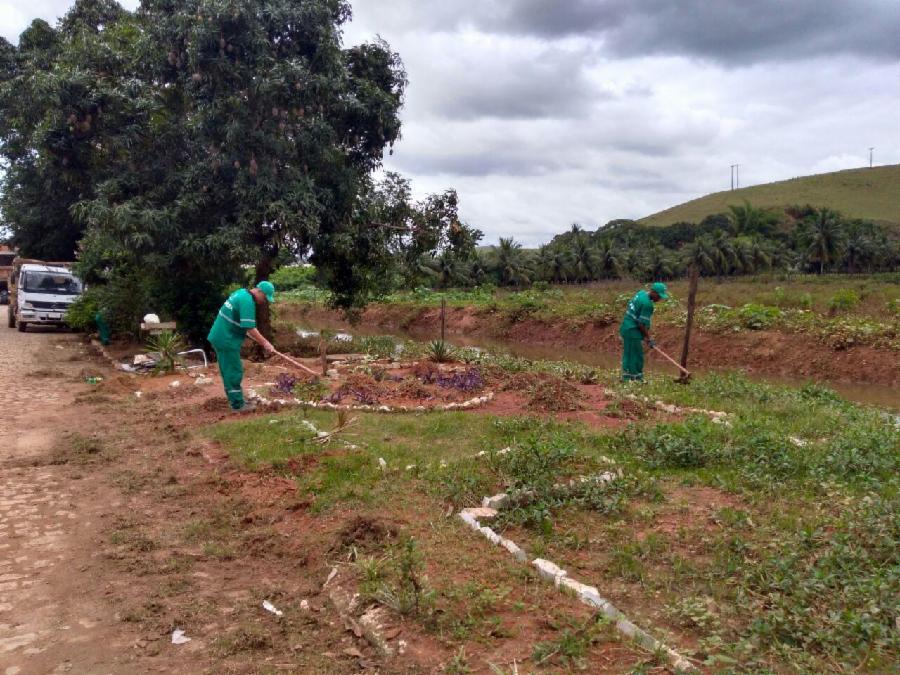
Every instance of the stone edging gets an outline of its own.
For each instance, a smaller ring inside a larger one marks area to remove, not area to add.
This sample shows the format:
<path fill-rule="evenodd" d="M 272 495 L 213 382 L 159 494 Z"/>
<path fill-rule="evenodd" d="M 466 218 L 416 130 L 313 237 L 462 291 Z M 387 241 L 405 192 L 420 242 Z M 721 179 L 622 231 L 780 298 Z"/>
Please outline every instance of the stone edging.
<path fill-rule="evenodd" d="M 290 405 L 334 411 L 340 410 L 359 412 L 399 413 L 422 412 L 445 412 L 457 410 L 467 410 L 479 407 L 493 400 L 495 394 L 493 392 L 458 403 L 453 403 L 437 406 L 413 406 L 363 405 L 342 405 L 320 401 L 303 401 L 299 399 L 266 399 L 251 389 L 248 393 L 248 398 L 256 400 L 262 404 Z"/>
<path fill-rule="evenodd" d="M 598 610 L 608 619 L 614 622 L 617 630 L 640 646 L 652 652 L 665 654 L 670 664 L 679 672 L 696 672 L 696 668 L 688 659 L 655 638 L 632 622 L 610 602 L 601 596 L 597 588 L 577 581 L 569 577 L 567 571 L 548 560 L 537 558 L 530 562 L 542 579 L 552 583 L 557 588 L 575 595 L 581 602 Z M 490 528 L 480 524 L 480 520 L 489 520 L 497 516 L 498 510 L 504 507 L 509 500 L 509 496 L 504 493 L 490 497 L 484 497 L 481 507 L 463 509 L 457 516 L 468 526 L 481 534 L 492 543 L 505 549 L 520 562 L 525 563 L 529 561 L 525 551 L 514 542 L 499 535 Z M 605 483 L 615 479 L 615 474 L 604 474 L 597 478 Z"/>

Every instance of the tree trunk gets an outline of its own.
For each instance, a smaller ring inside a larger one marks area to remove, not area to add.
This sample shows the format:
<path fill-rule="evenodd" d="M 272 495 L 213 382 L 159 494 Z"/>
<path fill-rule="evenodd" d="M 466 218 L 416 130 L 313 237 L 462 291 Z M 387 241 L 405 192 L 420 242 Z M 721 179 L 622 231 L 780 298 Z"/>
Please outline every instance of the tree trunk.
<path fill-rule="evenodd" d="M 264 337 L 272 343 L 274 336 L 271 320 L 271 314 L 268 302 L 261 305 L 257 305 L 257 328 Z M 257 263 L 255 269 L 254 280 L 254 284 L 257 284 L 264 280 L 268 280 L 270 275 L 274 270 L 275 255 L 265 253 Z M 259 345 L 254 345 L 252 356 L 255 360 L 263 360 L 265 355 L 262 349 Z"/>
<path fill-rule="evenodd" d="M 686 326 L 682 353 L 680 361 L 681 366 L 686 369 L 688 360 L 690 341 L 694 316 L 695 305 L 699 279 L 699 267 L 693 264 L 690 269 L 690 280 L 687 313 Z"/>

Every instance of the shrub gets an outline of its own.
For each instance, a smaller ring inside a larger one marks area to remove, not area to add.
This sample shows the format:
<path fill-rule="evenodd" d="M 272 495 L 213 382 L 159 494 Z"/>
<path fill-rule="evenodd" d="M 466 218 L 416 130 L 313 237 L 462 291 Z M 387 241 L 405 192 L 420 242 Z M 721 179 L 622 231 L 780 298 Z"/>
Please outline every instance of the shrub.
<path fill-rule="evenodd" d="M 314 266 L 290 266 L 288 267 L 282 267 L 270 275 L 270 280 L 275 286 L 277 291 L 290 291 L 309 286 L 313 286 L 317 272 Z"/>
<path fill-rule="evenodd" d="M 397 350 L 397 345 L 394 339 L 389 336 L 363 336 L 354 338 L 354 342 L 358 344 L 358 348 L 363 352 L 369 355 L 380 359 L 389 358 L 395 355 Z"/>
<path fill-rule="evenodd" d="M 89 332 L 95 327 L 95 315 L 99 308 L 97 294 L 89 291 L 80 297 L 70 306 L 66 315 L 66 322 L 73 330 Z"/>
<path fill-rule="evenodd" d="M 853 309 L 859 304 L 860 300 L 859 295 L 854 291 L 850 289 L 840 289 L 832 297 L 829 304 L 829 310 L 833 313 L 841 311 L 848 311 Z"/>
<path fill-rule="evenodd" d="M 753 330 L 761 330 L 769 328 L 781 317 L 782 313 L 778 308 L 749 303 L 736 310 L 738 319 L 741 326 Z"/>

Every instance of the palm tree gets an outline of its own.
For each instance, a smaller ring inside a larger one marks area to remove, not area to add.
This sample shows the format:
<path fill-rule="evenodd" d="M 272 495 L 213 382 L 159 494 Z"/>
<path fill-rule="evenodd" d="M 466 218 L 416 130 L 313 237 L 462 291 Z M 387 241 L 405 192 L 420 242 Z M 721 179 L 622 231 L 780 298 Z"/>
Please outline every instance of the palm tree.
<path fill-rule="evenodd" d="M 715 274 L 717 270 L 714 258 L 715 258 L 714 248 L 710 237 L 705 236 L 696 239 L 682 248 L 681 253 L 682 263 L 689 269 L 696 268 L 699 274 Z"/>
<path fill-rule="evenodd" d="M 721 230 L 717 230 L 712 236 L 709 242 L 711 256 L 714 264 L 715 271 L 717 278 L 717 282 L 721 283 L 723 277 L 730 273 L 736 264 L 737 260 L 737 255 L 733 241 L 731 237 Z"/>
<path fill-rule="evenodd" d="M 597 268 L 600 276 L 604 278 L 617 278 L 621 276 L 621 262 L 620 251 L 609 238 L 600 241 L 596 249 L 596 254 Z"/>
<path fill-rule="evenodd" d="M 740 206 L 730 205 L 728 217 L 734 234 L 740 235 L 744 234 L 749 235 L 758 234 L 769 235 L 779 218 L 769 210 L 754 207 L 745 199 L 744 204 Z"/>
<path fill-rule="evenodd" d="M 574 239 L 571 250 L 571 254 L 573 269 L 577 281 L 584 282 L 590 281 L 596 278 L 597 262 L 597 256 L 595 250 L 586 236 L 580 234 Z"/>
<path fill-rule="evenodd" d="M 843 253 L 846 237 L 843 218 L 840 213 L 832 209 L 824 207 L 813 213 L 808 223 L 809 227 L 809 241 L 807 249 L 808 262 L 818 262 L 819 274 L 823 273 L 826 266 L 837 261 Z"/>
<path fill-rule="evenodd" d="M 489 269 L 483 254 L 476 251 L 469 262 L 467 275 L 470 284 L 476 286 L 482 284 L 486 279 L 489 273 Z"/>
<path fill-rule="evenodd" d="M 676 266 L 676 262 L 668 250 L 658 244 L 655 244 L 646 248 L 643 261 L 645 275 L 648 280 L 658 280 L 671 278 L 674 274 Z"/>
<path fill-rule="evenodd" d="M 512 238 L 504 238 L 500 237 L 498 246 L 494 247 L 495 268 L 501 285 L 520 285 L 530 283 L 530 274 L 521 245 Z"/>
<path fill-rule="evenodd" d="M 433 279 L 436 285 L 440 288 L 446 288 L 455 284 L 459 279 L 459 271 L 456 257 L 446 250 L 440 255 L 425 262 L 423 266 L 427 275 Z"/>
<path fill-rule="evenodd" d="M 571 262 L 568 254 L 566 250 L 558 246 L 549 244 L 541 247 L 535 260 L 536 274 L 546 281 L 554 283 L 567 283 L 568 279 Z"/>

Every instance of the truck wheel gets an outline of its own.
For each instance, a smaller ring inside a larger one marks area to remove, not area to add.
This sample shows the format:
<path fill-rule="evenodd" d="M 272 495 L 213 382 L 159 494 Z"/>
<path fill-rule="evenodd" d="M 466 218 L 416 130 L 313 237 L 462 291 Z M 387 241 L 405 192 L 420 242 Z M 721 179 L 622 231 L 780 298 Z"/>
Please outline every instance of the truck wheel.
<path fill-rule="evenodd" d="M 17 322 L 17 327 L 20 332 L 25 332 L 27 327 L 27 323 L 20 321 Z"/>

